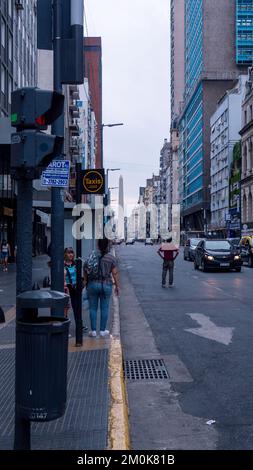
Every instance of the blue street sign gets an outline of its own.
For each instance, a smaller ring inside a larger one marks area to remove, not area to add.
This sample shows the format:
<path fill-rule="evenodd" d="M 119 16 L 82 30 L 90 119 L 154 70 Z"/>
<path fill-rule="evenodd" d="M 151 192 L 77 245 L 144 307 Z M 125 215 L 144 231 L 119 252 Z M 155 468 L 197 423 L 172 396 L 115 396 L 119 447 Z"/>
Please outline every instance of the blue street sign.
<path fill-rule="evenodd" d="M 57 187 L 68 187 L 69 183 L 70 161 L 64 160 L 54 160 L 48 165 L 47 169 L 42 172 L 41 181 L 42 186 Z"/>

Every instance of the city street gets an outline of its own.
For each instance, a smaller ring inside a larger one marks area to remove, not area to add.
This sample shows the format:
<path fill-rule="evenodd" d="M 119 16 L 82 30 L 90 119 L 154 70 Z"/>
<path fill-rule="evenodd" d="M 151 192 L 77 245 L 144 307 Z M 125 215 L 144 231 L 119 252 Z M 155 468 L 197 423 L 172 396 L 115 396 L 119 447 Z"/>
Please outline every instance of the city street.
<path fill-rule="evenodd" d="M 253 407 L 252 398 L 253 380 L 252 363 L 253 351 L 252 332 L 253 328 L 252 307 L 252 292 L 253 270 L 243 266 L 241 273 L 231 272 L 209 272 L 195 271 L 192 263 L 183 260 L 183 249 L 176 261 L 174 288 L 161 289 L 161 269 L 162 261 L 156 253 L 157 246 L 145 246 L 139 242 L 132 246 L 122 246 L 117 250 L 120 260 L 122 285 L 121 306 L 121 324 L 122 340 L 125 360 L 134 360 L 156 358 L 163 359 L 169 375 L 169 380 L 127 380 L 130 420 L 130 435 L 134 449 L 251 449 L 253 440 Z"/>

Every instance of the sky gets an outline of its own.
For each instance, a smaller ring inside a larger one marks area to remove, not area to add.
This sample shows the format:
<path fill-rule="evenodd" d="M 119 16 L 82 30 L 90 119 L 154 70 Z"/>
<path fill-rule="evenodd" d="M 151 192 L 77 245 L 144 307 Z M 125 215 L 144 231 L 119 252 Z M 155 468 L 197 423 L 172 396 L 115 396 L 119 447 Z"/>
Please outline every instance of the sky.
<path fill-rule="evenodd" d="M 124 122 L 124 126 L 111 128 L 104 127 L 104 168 L 121 168 L 119 172 L 109 172 L 109 187 L 118 186 L 118 179 L 121 173 L 124 180 L 124 191 L 125 205 L 137 204 L 139 186 L 145 186 L 147 178 L 151 178 L 153 173 L 158 174 L 160 153 L 165 138 L 169 138 L 169 127 L 170 123 L 169 106 L 170 93 L 169 84 L 169 0 L 84 0 L 87 23 L 88 36 L 102 36 L 103 108 L 103 124 Z M 111 200 L 117 200 L 118 190 L 112 190 Z"/>

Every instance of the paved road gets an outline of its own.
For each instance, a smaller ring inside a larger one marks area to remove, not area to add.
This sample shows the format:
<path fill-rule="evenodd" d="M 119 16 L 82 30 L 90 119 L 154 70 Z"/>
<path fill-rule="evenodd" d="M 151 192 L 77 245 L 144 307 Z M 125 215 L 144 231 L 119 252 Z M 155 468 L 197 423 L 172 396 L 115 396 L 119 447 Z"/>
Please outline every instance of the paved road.
<path fill-rule="evenodd" d="M 186 378 L 171 380 L 172 391 L 185 417 L 200 418 L 204 431 L 207 430 L 206 441 L 202 442 L 197 433 L 203 434 L 200 429 L 196 430 L 196 446 L 191 440 L 194 435 L 194 426 L 184 426 L 185 440 L 173 440 L 173 446 L 179 448 L 242 449 L 253 449 L 253 293 L 252 289 L 253 279 L 253 269 L 244 266 L 241 273 L 231 272 L 207 272 L 195 271 L 192 263 L 183 260 L 182 252 L 176 262 L 175 277 L 175 288 L 161 289 L 161 260 L 156 254 L 157 247 L 145 246 L 137 242 L 134 246 L 121 246 L 118 250 L 124 280 L 133 286 L 137 302 L 142 311 L 153 336 L 156 349 L 162 357 L 174 358 L 184 371 Z M 135 348 L 129 337 L 129 320 L 123 311 L 122 326 L 125 356 L 130 357 Z M 139 445 L 137 423 L 133 415 L 137 410 L 131 409 L 131 386 L 130 389 L 130 414 L 132 421 L 133 440 Z M 138 334 L 139 352 L 141 348 L 141 342 L 145 343 L 145 331 Z M 214 424 L 206 424 L 210 420 L 215 420 Z M 145 439 L 140 444 L 145 448 Z M 126 292 L 123 301 L 127 302 Z M 153 446 L 157 444 L 154 436 Z M 210 435 L 211 428 L 215 434 Z M 166 405 L 165 399 L 161 407 Z M 156 425 L 153 433 L 157 433 Z"/>

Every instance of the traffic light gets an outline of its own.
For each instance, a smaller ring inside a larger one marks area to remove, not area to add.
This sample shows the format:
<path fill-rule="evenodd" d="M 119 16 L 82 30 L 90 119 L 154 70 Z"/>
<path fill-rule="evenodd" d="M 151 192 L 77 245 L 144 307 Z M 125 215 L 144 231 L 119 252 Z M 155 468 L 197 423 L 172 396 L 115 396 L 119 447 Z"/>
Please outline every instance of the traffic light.
<path fill-rule="evenodd" d="M 19 176 L 31 178 L 39 178 L 43 169 L 56 157 L 61 155 L 64 137 L 49 134 L 41 131 L 46 129 L 50 125 L 62 114 L 64 103 L 64 96 L 56 92 L 29 87 L 16 90 L 12 93 L 11 116 L 11 125 L 17 129 L 16 133 L 12 134 L 11 143 L 11 172 L 13 176 Z"/>
<path fill-rule="evenodd" d="M 31 129 L 46 130 L 48 126 L 52 124 L 63 112 L 64 100 L 64 95 L 61 94 L 54 91 L 42 90 L 38 88 L 31 88 L 27 87 L 12 92 L 11 115 L 11 122 L 12 126 L 17 128 L 17 131 L 27 129 Z"/>
<path fill-rule="evenodd" d="M 11 171 L 14 176 L 19 170 L 23 170 L 22 174 L 24 173 L 24 169 L 31 178 L 36 179 L 40 177 L 43 168 L 46 168 L 56 155 L 60 155 L 62 150 L 63 138 L 61 137 L 48 134 L 34 130 L 26 130 L 21 132 L 12 134 L 11 141 Z"/>

